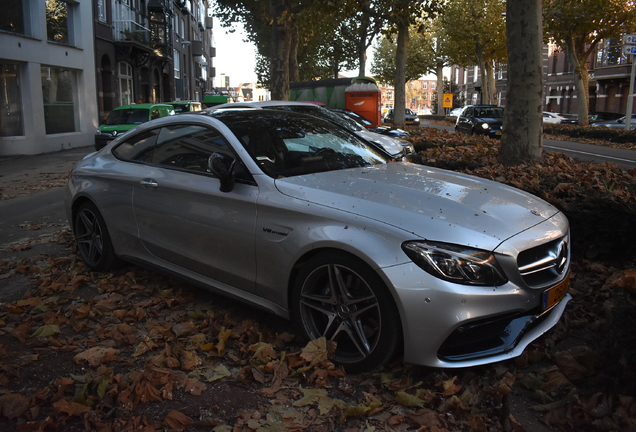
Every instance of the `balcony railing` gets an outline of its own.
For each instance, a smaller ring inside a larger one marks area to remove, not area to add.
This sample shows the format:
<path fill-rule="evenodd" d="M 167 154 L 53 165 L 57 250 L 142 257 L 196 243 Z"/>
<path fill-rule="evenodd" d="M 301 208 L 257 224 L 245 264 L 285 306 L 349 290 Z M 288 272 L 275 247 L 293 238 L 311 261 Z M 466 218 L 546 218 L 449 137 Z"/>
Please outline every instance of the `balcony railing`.
<path fill-rule="evenodd" d="M 150 43 L 150 29 L 146 28 L 132 20 L 126 20 L 122 21 L 113 21 L 114 27 L 114 41 L 134 41 L 142 44 L 149 45 Z"/>
<path fill-rule="evenodd" d="M 173 0 L 150 0 L 148 3 L 148 10 L 151 11 L 170 11 L 171 1 Z"/>

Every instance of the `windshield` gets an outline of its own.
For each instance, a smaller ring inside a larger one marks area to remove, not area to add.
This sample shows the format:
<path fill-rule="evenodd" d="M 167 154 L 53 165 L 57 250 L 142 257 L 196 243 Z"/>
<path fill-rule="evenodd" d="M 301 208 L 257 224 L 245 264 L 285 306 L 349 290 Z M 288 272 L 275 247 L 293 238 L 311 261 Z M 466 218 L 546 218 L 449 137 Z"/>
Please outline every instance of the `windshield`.
<path fill-rule="evenodd" d="M 494 108 L 475 108 L 475 117 L 488 118 L 503 118 L 503 108 L 496 107 Z"/>
<path fill-rule="evenodd" d="M 218 113 L 215 117 L 224 122 L 239 140 L 264 173 L 274 178 L 286 177 L 381 164 L 388 162 L 389 157 L 359 139 L 354 135 L 320 118 L 289 112 L 281 112 L 266 110 L 235 112 L 230 111 Z"/>
<path fill-rule="evenodd" d="M 356 131 L 364 130 L 365 128 L 356 122 L 346 117 L 341 116 L 327 109 L 316 106 L 290 105 L 283 105 L 279 106 L 273 106 L 267 108 L 286 110 L 303 113 L 323 118 L 349 130 Z"/>
<path fill-rule="evenodd" d="M 112 111 L 106 120 L 105 125 L 140 124 L 149 121 L 149 109 L 130 109 L 120 109 Z"/>
<path fill-rule="evenodd" d="M 178 114 L 184 112 L 198 111 L 202 109 L 201 108 L 200 104 L 190 103 L 171 103 L 174 109 L 176 114 Z"/>

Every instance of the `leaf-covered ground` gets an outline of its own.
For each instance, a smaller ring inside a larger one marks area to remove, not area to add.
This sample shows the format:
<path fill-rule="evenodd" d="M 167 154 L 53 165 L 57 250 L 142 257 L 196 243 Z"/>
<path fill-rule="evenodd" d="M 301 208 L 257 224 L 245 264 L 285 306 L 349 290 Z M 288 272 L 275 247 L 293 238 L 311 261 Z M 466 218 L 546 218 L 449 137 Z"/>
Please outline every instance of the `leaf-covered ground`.
<path fill-rule="evenodd" d="M 112 273 L 90 273 L 76 255 L 73 236 L 64 226 L 33 240 L 0 245 L 8 258 L 0 261 L 0 283 L 26 283 L 30 289 L 22 299 L 0 303 L 0 431 L 285 431 L 294 430 L 317 431 L 591 431 L 636 430 L 636 313 L 636 267 L 626 226 L 635 223 L 635 172 L 623 172 L 614 166 L 581 163 L 561 155 L 548 156 L 545 162 L 506 170 L 495 162 L 497 142 L 423 128 L 413 140 L 419 151 L 416 162 L 467 172 L 527 189 L 563 209 L 571 220 L 575 249 L 573 260 L 572 299 L 561 322 L 514 360 L 477 368 L 444 370 L 405 365 L 399 358 L 378 371 L 350 376 L 328 361 L 329 345 L 323 340 L 301 343 L 288 322 L 135 266 L 125 266 Z M 612 218 L 597 225 L 596 212 Z M 23 230 L 38 230 L 38 226 L 24 224 Z"/>

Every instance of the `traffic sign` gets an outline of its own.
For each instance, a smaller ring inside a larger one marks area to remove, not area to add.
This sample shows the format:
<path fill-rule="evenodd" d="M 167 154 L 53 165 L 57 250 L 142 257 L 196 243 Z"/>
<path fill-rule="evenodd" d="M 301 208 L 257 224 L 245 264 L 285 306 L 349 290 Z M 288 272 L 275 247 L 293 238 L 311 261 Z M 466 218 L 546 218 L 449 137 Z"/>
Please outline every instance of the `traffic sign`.
<path fill-rule="evenodd" d="M 627 56 L 630 55 L 636 55 L 636 45 L 624 45 L 623 48 L 623 55 Z"/>
<path fill-rule="evenodd" d="M 452 108 L 453 100 L 453 93 L 444 93 L 442 107 L 445 108 Z"/>
<path fill-rule="evenodd" d="M 636 34 L 627 34 L 623 36 L 623 44 L 628 45 L 632 44 L 636 44 Z"/>

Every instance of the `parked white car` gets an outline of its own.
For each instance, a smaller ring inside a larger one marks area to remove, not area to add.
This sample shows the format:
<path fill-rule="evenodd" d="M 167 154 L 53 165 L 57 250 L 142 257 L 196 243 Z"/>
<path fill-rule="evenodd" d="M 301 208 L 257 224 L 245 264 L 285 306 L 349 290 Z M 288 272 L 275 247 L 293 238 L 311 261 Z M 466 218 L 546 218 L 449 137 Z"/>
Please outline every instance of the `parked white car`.
<path fill-rule="evenodd" d="M 316 116 L 327 120 L 349 130 L 364 139 L 384 149 L 388 154 L 397 159 L 399 159 L 410 154 L 414 153 L 414 147 L 409 141 L 373 132 L 356 122 L 337 114 L 322 106 L 308 102 L 284 101 L 257 101 L 255 102 L 229 103 L 215 106 L 206 110 L 208 111 L 226 109 L 251 108 L 272 109 L 299 112 Z"/>
<path fill-rule="evenodd" d="M 551 112 L 543 112 L 543 122 L 546 123 L 560 123 L 564 120 L 567 118 L 557 113 Z"/>
<path fill-rule="evenodd" d="M 455 108 L 450 111 L 449 116 L 454 117 L 458 117 L 461 113 L 463 108 Z"/>
<path fill-rule="evenodd" d="M 351 132 L 319 117 L 294 112 L 268 109 L 227 109 L 198 114 L 181 114 L 146 122 L 81 161 L 71 172 L 66 193 L 66 210 L 82 260 L 95 272 L 107 271 L 121 259 L 181 277 L 195 286 L 211 289 L 293 320 L 294 330 L 311 340 L 323 337 L 336 343 L 332 359 L 352 372 L 372 369 L 401 354 L 405 362 L 443 368 L 471 367 L 518 357 L 530 343 L 557 324 L 569 300 L 570 234 L 568 221 L 560 210 L 535 196 L 501 183 L 409 162 L 396 162 L 388 154 Z"/>

